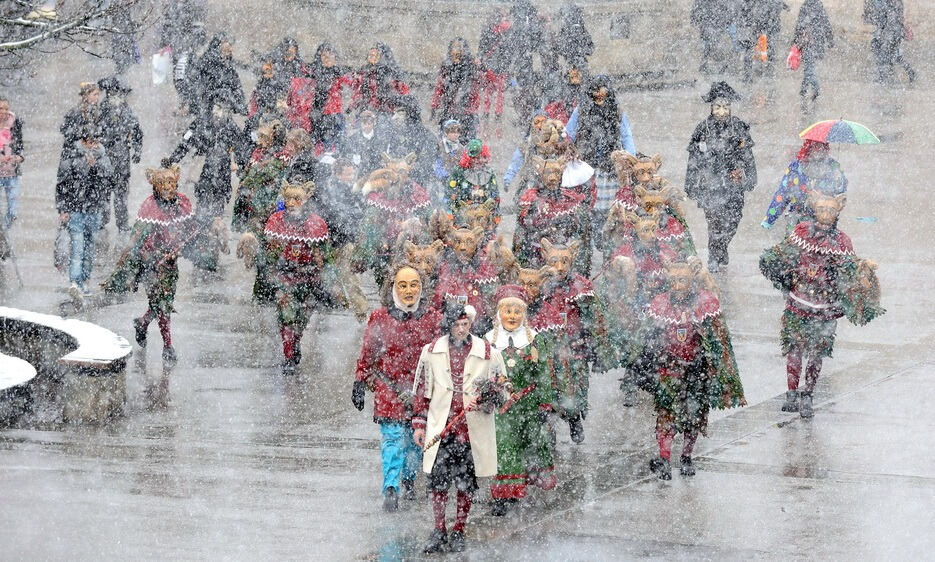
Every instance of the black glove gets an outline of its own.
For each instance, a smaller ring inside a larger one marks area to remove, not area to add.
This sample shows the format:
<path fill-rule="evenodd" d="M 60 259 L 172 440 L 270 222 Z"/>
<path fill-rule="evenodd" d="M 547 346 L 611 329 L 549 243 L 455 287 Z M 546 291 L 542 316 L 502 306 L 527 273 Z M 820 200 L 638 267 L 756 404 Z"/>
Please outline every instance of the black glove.
<path fill-rule="evenodd" d="M 169 168 L 172 164 L 171 160 L 168 158 L 163 158 L 160 163 L 162 168 Z"/>
<path fill-rule="evenodd" d="M 362 381 L 354 381 L 351 399 L 354 406 L 358 411 L 362 411 L 364 407 L 364 403 L 366 388 L 366 384 Z"/>

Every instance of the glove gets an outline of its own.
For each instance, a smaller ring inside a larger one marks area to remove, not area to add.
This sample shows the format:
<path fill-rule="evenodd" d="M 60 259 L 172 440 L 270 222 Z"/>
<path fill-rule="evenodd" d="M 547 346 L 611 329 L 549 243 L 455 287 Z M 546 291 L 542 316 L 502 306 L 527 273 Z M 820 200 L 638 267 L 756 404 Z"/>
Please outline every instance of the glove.
<path fill-rule="evenodd" d="M 137 164 L 141 162 L 141 154 L 137 153 L 134 153 L 132 157 L 132 162 Z"/>
<path fill-rule="evenodd" d="M 361 381 L 354 381 L 351 399 L 354 406 L 358 411 L 362 411 L 364 407 L 364 403 L 366 388 L 365 382 Z"/>
<path fill-rule="evenodd" d="M 760 226 L 767 230 L 771 229 L 772 225 L 767 220 L 763 220 L 760 224 Z"/>
<path fill-rule="evenodd" d="M 163 158 L 160 162 L 161 167 L 164 168 L 168 168 L 171 166 L 171 162 L 169 158 Z"/>

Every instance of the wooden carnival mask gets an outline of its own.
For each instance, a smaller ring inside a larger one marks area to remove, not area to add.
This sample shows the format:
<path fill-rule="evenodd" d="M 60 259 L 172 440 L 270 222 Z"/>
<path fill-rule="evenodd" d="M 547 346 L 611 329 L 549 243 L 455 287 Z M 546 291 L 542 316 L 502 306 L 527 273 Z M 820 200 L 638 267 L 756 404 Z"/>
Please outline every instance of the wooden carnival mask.
<path fill-rule="evenodd" d="M 660 176 L 654 176 L 650 181 L 643 185 L 638 185 L 634 187 L 634 195 L 636 196 L 641 208 L 646 212 L 650 214 L 663 213 L 667 207 L 676 208 L 677 202 L 682 199 L 682 195 L 680 191 L 669 183 L 666 179 Z"/>
<path fill-rule="evenodd" d="M 699 258 L 693 256 L 684 262 L 670 262 L 665 264 L 670 290 L 678 295 L 687 295 L 692 289 L 696 280 L 704 269 Z"/>
<path fill-rule="evenodd" d="M 525 289 L 531 302 L 537 299 L 541 294 L 543 286 L 547 280 L 555 274 L 555 270 L 548 266 L 544 266 L 538 269 L 519 268 L 517 276 L 516 283 Z"/>
<path fill-rule="evenodd" d="M 488 199 L 482 203 L 471 204 L 463 206 L 458 212 L 459 216 L 459 223 L 469 228 L 481 228 L 485 230 L 492 228 L 494 219 L 493 212 L 496 207 L 496 202 L 492 199 Z"/>
<path fill-rule="evenodd" d="M 582 244 L 580 240 L 574 240 L 567 244 L 563 245 L 558 245 L 554 244 L 546 238 L 540 239 L 542 258 L 546 264 L 554 269 L 558 279 L 565 279 L 571 272 L 575 258 Z"/>
<path fill-rule="evenodd" d="M 440 240 L 436 240 L 430 244 L 426 245 L 418 245 L 408 240 L 403 243 L 403 249 L 405 261 L 411 264 L 420 274 L 425 279 L 430 279 L 434 277 L 438 261 L 444 248 L 444 243 Z"/>
<path fill-rule="evenodd" d="M 548 157 L 558 154 L 561 148 L 566 141 L 563 137 L 564 125 L 561 121 L 552 119 L 547 119 L 539 126 L 538 130 L 534 132 L 534 140 L 537 154 Z"/>
<path fill-rule="evenodd" d="M 551 190 L 558 189 L 561 184 L 562 176 L 564 169 L 566 163 L 564 159 L 545 159 L 537 156 L 533 158 L 533 166 L 537 177 L 539 178 L 540 184 Z"/>
<path fill-rule="evenodd" d="M 656 240 L 659 228 L 657 215 L 642 216 L 632 212 L 626 212 L 626 222 L 632 226 L 640 242 L 644 244 L 650 244 Z"/>
<path fill-rule="evenodd" d="M 808 204 L 814 211 L 817 223 L 821 226 L 826 228 L 834 226 L 846 202 L 846 195 L 842 194 L 835 196 L 829 196 L 817 191 L 813 190 L 808 193 Z"/>
<path fill-rule="evenodd" d="M 476 227 L 472 229 L 464 228 L 456 229 L 450 232 L 448 236 L 448 245 L 461 260 L 467 261 L 473 258 L 477 251 L 479 244 L 484 233 L 484 228 Z"/>
<path fill-rule="evenodd" d="M 619 180 L 623 185 L 642 184 L 649 183 L 652 178 L 661 167 L 662 163 L 662 159 L 661 155 L 657 154 L 650 156 L 639 154 L 635 156 L 623 150 L 619 150 L 611 153 L 611 159 L 613 163 Z"/>
<path fill-rule="evenodd" d="M 161 199 L 165 201 L 172 201 L 176 199 L 178 188 L 178 182 L 181 174 L 179 165 L 175 164 L 167 168 L 161 168 L 157 169 L 151 168 L 146 169 L 145 175 L 147 180 L 153 187 L 155 194 Z"/>

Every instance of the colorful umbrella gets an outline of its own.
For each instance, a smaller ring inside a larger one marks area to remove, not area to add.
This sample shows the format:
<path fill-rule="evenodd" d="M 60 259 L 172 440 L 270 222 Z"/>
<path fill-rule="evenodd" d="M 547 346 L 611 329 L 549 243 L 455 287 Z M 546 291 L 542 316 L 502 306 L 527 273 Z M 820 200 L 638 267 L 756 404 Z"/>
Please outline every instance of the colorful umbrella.
<path fill-rule="evenodd" d="M 799 136 L 804 139 L 808 139 L 821 142 L 830 143 L 876 144 L 881 141 L 866 127 L 856 122 L 839 119 L 837 120 L 826 120 L 817 122 L 800 132 Z"/>

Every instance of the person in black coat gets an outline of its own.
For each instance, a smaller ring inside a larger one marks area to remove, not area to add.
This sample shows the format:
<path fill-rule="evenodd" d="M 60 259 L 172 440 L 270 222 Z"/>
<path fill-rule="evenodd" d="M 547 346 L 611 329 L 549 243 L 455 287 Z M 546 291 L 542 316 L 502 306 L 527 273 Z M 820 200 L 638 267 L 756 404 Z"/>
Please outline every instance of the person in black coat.
<path fill-rule="evenodd" d="M 232 167 L 232 158 L 239 168 L 244 168 L 247 164 L 249 147 L 240 130 L 232 119 L 229 99 L 220 93 L 213 96 L 214 104 L 210 112 L 200 114 L 194 119 L 177 147 L 170 156 L 162 161 L 162 166 L 166 168 L 180 161 L 192 150 L 205 158 L 201 174 L 195 185 L 194 192 L 197 204 L 197 212 L 200 218 L 214 218 L 222 215 L 232 193 L 231 173 Z"/>
<path fill-rule="evenodd" d="M 71 249 L 69 269 L 70 296 L 77 301 L 90 292 L 86 283 L 90 279 L 97 238 L 101 227 L 102 209 L 110 192 L 113 167 L 104 147 L 98 139 L 96 130 L 91 127 L 86 127 L 78 133 L 79 140 L 75 141 L 75 146 L 60 163 L 56 182 L 55 203 L 61 222 L 67 226 L 71 240 Z"/>
<path fill-rule="evenodd" d="M 103 137 L 104 131 L 104 116 L 101 103 L 101 90 L 95 82 L 82 82 L 79 86 L 79 92 L 80 100 L 78 105 L 68 111 L 64 117 L 60 130 L 63 136 L 63 144 L 60 159 L 64 159 L 73 156 L 76 151 L 76 144 L 82 134 L 90 134 L 100 141 Z"/>
<path fill-rule="evenodd" d="M 191 113 L 195 115 L 204 112 L 209 112 L 217 97 L 223 95 L 230 98 L 224 102 L 229 104 L 233 112 L 237 114 L 245 114 L 247 107 L 241 81 L 233 62 L 233 46 L 232 41 L 225 33 L 219 33 L 212 38 L 205 51 L 190 70 L 193 90 Z"/>
<path fill-rule="evenodd" d="M 735 234 L 742 214 L 745 193 L 754 189 L 757 179 L 756 167 L 752 149 L 754 144 L 749 131 L 749 125 L 731 113 L 731 103 L 741 98 L 726 82 L 716 82 L 702 99 L 711 105 L 711 114 L 697 125 L 688 146 L 689 155 L 685 183 L 685 194 L 695 201 L 705 214 L 708 228 L 708 270 L 714 272 L 729 263 L 728 245 Z"/>
<path fill-rule="evenodd" d="M 753 62 L 756 55 L 755 49 L 760 36 L 765 34 L 767 43 L 766 59 L 767 67 L 767 73 L 772 73 L 775 60 L 776 46 L 781 26 L 781 12 L 790 8 L 783 0 L 742 0 L 737 20 L 739 40 L 744 49 L 741 53 L 743 60 L 743 76 L 745 83 L 753 80 Z"/>
<path fill-rule="evenodd" d="M 338 156 L 350 159 L 356 167 L 359 176 L 365 177 L 382 166 L 382 154 L 388 150 L 393 143 L 392 137 L 394 136 L 387 122 L 383 121 L 372 110 L 366 109 L 358 116 L 358 127 L 346 131 L 339 144 L 336 152 Z"/>
<path fill-rule="evenodd" d="M 805 0 L 798 13 L 792 44 L 801 50 L 803 77 L 799 93 L 802 99 L 803 109 L 807 109 L 806 104 L 809 86 L 812 90 L 810 98 L 812 102 L 818 97 L 820 90 L 816 68 L 817 62 L 823 58 L 826 51 L 834 46 L 833 31 L 827 14 L 821 0 Z"/>
<path fill-rule="evenodd" d="M 114 172 L 112 187 L 115 222 L 119 231 L 123 233 L 129 232 L 127 202 L 129 183 L 131 172 L 131 163 L 139 163 L 141 158 L 143 133 L 138 119 L 127 103 L 126 97 L 132 90 L 121 78 L 116 76 L 100 80 L 98 86 L 107 93 L 107 98 L 102 104 L 104 119 L 104 131 L 102 141 L 113 166 Z M 102 227 L 109 222 L 110 195 L 109 193 L 102 211 Z"/>
<path fill-rule="evenodd" d="M 409 178 L 422 186 L 430 186 L 430 182 L 434 180 L 434 163 L 437 151 L 437 138 L 422 124 L 420 109 L 415 99 L 410 96 L 397 97 L 397 107 L 391 119 L 392 125 L 392 134 L 386 151 L 391 157 L 402 158 L 411 153 L 415 153 L 417 157 L 409 174 Z"/>
<path fill-rule="evenodd" d="M 476 114 L 479 102 L 479 79 L 478 62 L 474 57 L 466 40 L 461 37 L 457 37 L 449 43 L 447 55 L 439 70 L 431 105 L 431 120 L 439 124 L 439 129 L 443 123 L 452 119 L 456 120 L 461 124 L 462 143 L 476 136 Z"/>
<path fill-rule="evenodd" d="M 559 40 L 555 43 L 560 55 L 564 57 L 567 65 L 581 68 L 587 65 L 588 59 L 594 51 L 594 44 L 590 34 L 585 26 L 581 7 L 573 3 L 569 3 L 560 8 L 561 26 L 559 34 Z"/>
<path fill-rule="evenodd" d="M 865 0 L 864 13 L 864 21 L 875 26 L 874 34 L 871 40 L 871 48 L 877 64 L 877 72 L 876 81 L 882 83 L 891 83 L 895 77 L 894 66 L 899 62 L 906 72 L 910 82 L 915 81 L 916 72 L 903 57 L 901 45 L 906 36 L 907 31 L 904 19 L 904 9 L 903 0 Z"/>

